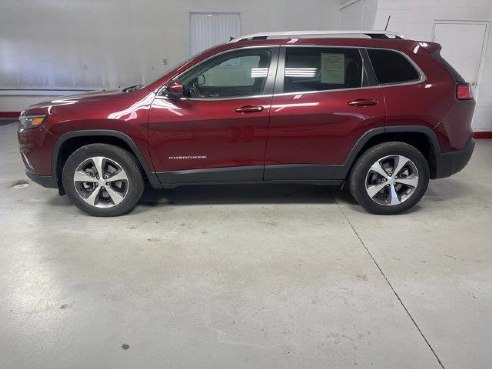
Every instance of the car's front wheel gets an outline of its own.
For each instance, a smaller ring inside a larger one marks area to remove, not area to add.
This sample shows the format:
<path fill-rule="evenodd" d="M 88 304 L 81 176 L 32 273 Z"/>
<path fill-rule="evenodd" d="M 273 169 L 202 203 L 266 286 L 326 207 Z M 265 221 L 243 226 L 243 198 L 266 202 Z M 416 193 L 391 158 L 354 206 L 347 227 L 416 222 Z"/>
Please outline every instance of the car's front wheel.
<path fill-rule="evenodd" d="M 411 145 L 401 142 L 386 142 L 372 147 L 362 154 L 353 167 L 349 179 L 349 186 L 352 196 L 369 212 L 377 214 L 395 214 L 403 212 L 411 208 L 418 203 L 426 191 L 430 177 L 428 163 L 420 151 Z"/>
<path fill-rule="evenodd" d="M 73 152 L 64 164 L 62 175 L 62 183 L 66 193 L 75 205 L 80 209 L 90 215 L 97 216 L 118 216 L 127 213 L 133 209 L 141 198 L 144 188 L 144 182 L 137 161 L 131 153 L 117 146 L 105 144 L 90 144 L 80 148 Z"/>

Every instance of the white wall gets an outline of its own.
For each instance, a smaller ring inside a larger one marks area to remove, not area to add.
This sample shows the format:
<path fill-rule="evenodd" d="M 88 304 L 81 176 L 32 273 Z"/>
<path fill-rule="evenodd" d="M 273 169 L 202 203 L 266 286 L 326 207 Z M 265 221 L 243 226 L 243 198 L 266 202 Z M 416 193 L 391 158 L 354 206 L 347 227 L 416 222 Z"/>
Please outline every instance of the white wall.
<path fill-rule="evenodd" d="M 358 20 L 351 19 L 348 23 L 351 25 L 361 23 L 363 29 L 384 29 L 388 18 L 391 14 L 388 30 L 401 33 L 408 38 L 419 40 L 432 40 L 434 21 L 439 20 L 472 21 L 492 21 L 492 0 L 469 0 L 465 1 L 455 0 L 342 0 L 341 7 L 341 27 L 345 29 L 347 21 L 343 13 L 353 12 Z M 474 131 L 492 131 L 492 32 L 489 32 L 489 37 L 486 41 L 484 58 L 482 62 L 482 70 L 476 92 L 477 96 L 477 104 L 473 124 Z M 463 57 L 466 58 L 466 45 L 463 45 Z M 362 11 L 356 11 L 352 9 L 362 9 Z"/>
<path fill-rule="evenodd" d="M 358 29 L 369 30 L 373 29 L 377 10 L 377 0 L 341 0 L 341 29 L 356 30 Z"/>
<path fill-rule="evenodd" d="M 241 12 L 243 34 L 264 31 L 316 29 L 338 29 L 340 22 L 340 0 L 200 0 L 1 0 L 0 11 L 0 89 L 27 89 L 38 88 L 44 91 L 0 91 L 0 111 L 18 111 L 36 101 L 50 99 L 61 92 L 46 92 L 45 89 L 84 89 L 115 88 L 154 80 L 167 69 L 161 59 L 167 59 L 168 67 L 172 66 L 189 57 L 189 11 L 218 12 Z"/>

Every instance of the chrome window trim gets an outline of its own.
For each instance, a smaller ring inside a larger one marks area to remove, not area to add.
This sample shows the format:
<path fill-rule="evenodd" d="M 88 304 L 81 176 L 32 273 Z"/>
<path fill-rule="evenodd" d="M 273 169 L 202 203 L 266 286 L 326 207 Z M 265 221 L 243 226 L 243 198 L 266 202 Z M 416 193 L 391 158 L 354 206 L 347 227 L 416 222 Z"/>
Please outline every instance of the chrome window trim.
<path fill-rule="evenodd" d="M 235 100 L 244 99 L 265 98 L 272 97 L 275 95 L 271 94 L 268 94 L 264 95 L 251 95 L 239 97 L 219 98 L 191 98 L 185 97 L 178 99 L 173 99 L 163 95 L 157 95 L 153 98 L 155 99 L 176 100 L 185 101 L 218 101 Z"/>
<path fill-rule="evenodd" d="M 274 94 L 274 96 L 279 96 L 296 95 L 310 93 L 330 92 L 343 91 L 358 90 L 379 87 L 377 88 L 382 88 L 398 86 L 413 85 L 418 84 L 423 82 L 427 79 L 424 73 L 421 69 L 409 56 L 402 52 L 398 50 L 389 48 L 369 47 L 349 46 L 327 45 L 302 45 L 291 44 L 287 45 L 281 45 L 281 48 L 303 47 L 324 48 L 343 48 L 358 49 L 360 54 L 361 49 L 369 50 L 369 49 L 390 51 L 399 53 L 401 55 L 413 66 L 419 75 L 419 79 L 409 81 L 392 83 L 379 83 L 373 86 L 365 86 L 353 88 L 336 89 L 326 90 L 321 90 L 305 91 L 282 93 Z M 361 54 L 361 56 L 364 64 L 364 59 Z M 372 62 L 369 57 L 369 62 L 373 63 Z"/>
<path fill-rule="evenodd" d="M 215 54 L 189 67 L 177 75 L 173 77 L 165 84 L 159 88 L 156 92 L 155 98 L 168 98 L 160 93 L 166 88 L 168 83 L 175 80 L 179 80 L 182 75 L 208 61 L 216 57 L 226 54 L 230 52 L 236 52 L 241 50 L 254 49 L 278 49 L 280 45 L 253 45 L 253 46 L 233 48 Z M 267 94 L 265 95 L 254 95 L 238 97 L 222 98 L 182 98 L 179 100 L 188 100 L 192 101 L 197 100 L 201 101 L 204 100 L 226 100 L 237 99 L 252 98 L 258 96 L 271 96 L 274 94 Z M 270 62 L 269 70 L 267 78 L 270 76 L 272 63 L 272 59 L 271 57 Z M 276 69 L 275 72 L 276 75 Z"/>
<path fill-rule="evenodd" d="M 273 95 L 273 97 L 283 96 L 296 95 L 312 94 L 319 93 L 332 93 L 359 90 L 378 89 L 382 87 L 383 86 L 376 85 L 372 86 L 368 86 L 353 88 L 336 89 L 326 90 L 322 90 L 304 91 L 296 92 L 278 93 Z"/>

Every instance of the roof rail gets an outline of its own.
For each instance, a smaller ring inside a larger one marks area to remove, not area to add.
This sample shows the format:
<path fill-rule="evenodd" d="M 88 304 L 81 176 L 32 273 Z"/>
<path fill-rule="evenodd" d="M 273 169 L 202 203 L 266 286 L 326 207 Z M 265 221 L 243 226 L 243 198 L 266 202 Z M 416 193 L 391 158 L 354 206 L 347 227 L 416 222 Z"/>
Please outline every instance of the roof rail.
<path fill-rule="evenodd" d="M 256 40 L 272 38 L 301 38 L 321 36 L 339 36 L 346 37 L 350 35 L 364 35 L 374 39 L 387 39 L 391 38 L 400 39 L 404 39 L 403 35 L 394 32 L 369 30 L 370 31 L 352 30 L 340 30 L 338 31 L 299 31 L 277 32 L 265 32 L 252 34 L 241 36 L 230 41 L 232 43 L 247 40 Z"/>

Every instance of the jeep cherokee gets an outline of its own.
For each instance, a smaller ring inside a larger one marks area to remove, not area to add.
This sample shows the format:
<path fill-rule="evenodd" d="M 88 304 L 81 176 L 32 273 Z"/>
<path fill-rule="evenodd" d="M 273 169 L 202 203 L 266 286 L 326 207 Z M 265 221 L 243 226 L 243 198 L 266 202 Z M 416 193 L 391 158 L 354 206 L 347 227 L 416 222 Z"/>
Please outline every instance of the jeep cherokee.
<path fill-rule="evenodd" d="M 380 214 L 400 213 L 414 206 L 424 195 L 430 179 L 447 177 L 463 168 L 471 157 L 474 146 L 471 124 L 475 103 L 469 84 L 441 57 L 439 44 L 409 40 L 388 32 L 306 32 L 268 33 L 245 36 L 205 51 L 148 85 L 67 97 L 31 106 L 21 113 L 18 134 L 19 146 L 28 177 L 46 187 L 58 188 L 61 194 L 67 194 L 74 204 L 86 213 L 97 216 L 116 216 L 129 212 L 141 198 L 146 181 L 156 189 L 189 184 L 298 182 L 341 186 L 346 183 L 355 199 L 370 212 Z"/>

